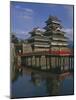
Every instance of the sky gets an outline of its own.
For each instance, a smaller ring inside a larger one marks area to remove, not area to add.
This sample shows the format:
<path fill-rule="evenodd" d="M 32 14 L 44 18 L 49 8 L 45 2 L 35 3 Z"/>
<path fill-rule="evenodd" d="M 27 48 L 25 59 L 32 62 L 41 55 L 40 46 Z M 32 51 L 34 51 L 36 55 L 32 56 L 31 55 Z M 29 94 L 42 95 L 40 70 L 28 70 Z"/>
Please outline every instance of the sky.
<path fill-rule="evenodd" d="M 12 32 L 20 39 L 26 39 L 30 37 L 29 33 L 33 28 L 38 27 L 41 29 L 43 29 L 44 25 L 45 27 L 46 25 L 45 21 L 47 20 L 49 15 L 56 16 L 61 20 L 61 23 L 63 27 L 63 30 L 67 33 L 65 34 L 69 41 L 73 41 L 73 5 L 68 5 L 48 4 L 44 3 L 46 4 L 40 3 L 33 3 L 19 2 L 15 2 L 11 1 L 10 6 L 10 22 L 11 34 Z"/>

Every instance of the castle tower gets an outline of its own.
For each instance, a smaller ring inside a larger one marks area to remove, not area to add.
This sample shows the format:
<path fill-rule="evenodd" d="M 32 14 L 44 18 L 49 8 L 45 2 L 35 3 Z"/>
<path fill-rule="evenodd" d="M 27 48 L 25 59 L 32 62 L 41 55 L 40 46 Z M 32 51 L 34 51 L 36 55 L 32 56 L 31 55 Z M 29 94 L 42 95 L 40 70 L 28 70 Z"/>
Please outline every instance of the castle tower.
<path fill-rule="evenodd" d="M 31 34 L 31 38 L 28 40 L 31 45 L 32 49 L 32 51 L 48 51 L 50 46 L 49 43 L 49 38 L 46 36 L 44 36 L 44 32 L 40 29 L 39 28 L 35 28 L 29 33 Z"/>
<path fill-rule="evenodd" d="M 43 28 L 46 30 L 44 35 L 49 37 L 50 41 L 50 52 L 51 50 L 54 51 L 65 51 L 63 50 L 67 51 L 68 50 L 67 46 L 68 46 L 67 42 L 67 38 L 63 35 L 65 35 L 65 32 L 62 31 L 62 27 L 61 22 L 56 16 L 49 16 L 48 20 L 44 23 L 46 23 L 46 26 Z"/>

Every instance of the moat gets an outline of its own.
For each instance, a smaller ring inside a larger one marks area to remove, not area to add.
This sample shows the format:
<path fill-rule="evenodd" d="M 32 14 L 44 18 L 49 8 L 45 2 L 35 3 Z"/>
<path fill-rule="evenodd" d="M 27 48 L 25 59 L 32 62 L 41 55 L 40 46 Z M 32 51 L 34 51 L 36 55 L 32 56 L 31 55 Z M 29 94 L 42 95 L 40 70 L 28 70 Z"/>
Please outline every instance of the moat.
<path fill-rule="evenodd" d="M 11 97 L 13 98 L 30 97 L 48 96 L 52 96 L 65 95 L 72 95 L 74 92 L 74 80 L 73 73 L 68 73 L 70 72 L 64 73 L 61 75 L 51 74 L 53 73 L 48 72 L 44 72 L 29 68 L 25 67 L 26 66 L 22 67 L 22 65 L 20 69 L 17 69 L 17 66 L 13 65 L 15 66 L 11 76 L 12 76 L 11 87 L 11 95 L 12 93 Z"/>

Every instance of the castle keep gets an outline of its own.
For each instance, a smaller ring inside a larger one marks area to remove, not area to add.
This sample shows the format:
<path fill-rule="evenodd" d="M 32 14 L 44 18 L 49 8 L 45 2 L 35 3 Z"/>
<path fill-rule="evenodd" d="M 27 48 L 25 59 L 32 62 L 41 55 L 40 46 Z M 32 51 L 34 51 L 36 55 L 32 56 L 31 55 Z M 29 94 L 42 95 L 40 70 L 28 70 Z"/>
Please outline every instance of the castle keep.
<path fill-rule="evenodd" d="M 70 52 L 68 46 L 67 48 L 68 44 L 67 41 L 67 37 L 65 37 L 65 32 L 62 31 L 62 27 L 63 28 L 61 24 L 61 21 L 55 16 L 49 16 L 49 17 L 45 23 L 46 23 L 46 26 L 44 27 L 45 31 L 40 30 L 42 29 L 36 28 L 35 28 L 30 32 L 28 33 L 32 36 L 28 39 L 28 41 L 27 45 L 29 45 L 30 43 L 31 49 L 27 51 L 29 52 L 34 52 L 45 51 L 49 51 L 49 53 L 55 53 L 53 54 L 58 53 L 56 54 L 61 53 L 61 54 L 65 53 L 63 54 L 68 53 Z"/>

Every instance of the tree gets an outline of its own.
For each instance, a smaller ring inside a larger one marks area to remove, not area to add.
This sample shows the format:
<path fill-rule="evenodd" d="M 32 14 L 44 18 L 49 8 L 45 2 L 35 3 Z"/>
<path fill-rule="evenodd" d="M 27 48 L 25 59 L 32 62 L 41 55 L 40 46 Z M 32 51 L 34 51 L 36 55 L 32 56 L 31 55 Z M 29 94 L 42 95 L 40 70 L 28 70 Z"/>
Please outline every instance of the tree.
<path fill-rule="evenodd" d="M 14 43 L 18 43 L 18 39 L 13 33 L 11 36 L 11 42 Z"/>

